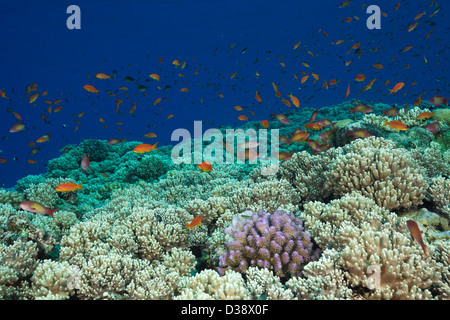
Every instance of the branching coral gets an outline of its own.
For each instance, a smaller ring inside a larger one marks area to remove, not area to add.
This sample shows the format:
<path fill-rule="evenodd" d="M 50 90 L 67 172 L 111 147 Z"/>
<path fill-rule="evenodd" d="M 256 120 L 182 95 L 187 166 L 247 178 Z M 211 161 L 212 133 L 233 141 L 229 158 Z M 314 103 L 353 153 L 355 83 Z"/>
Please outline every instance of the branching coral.
<path fill-rule="evenodd" d="M 37 265 L 37 258 L 38 250 L 36 244 L 30 241 L 24 242 L 20 241 L 15 241 L 13 245 L 7 246 L 0 243 L 0 299 L 19 299 L 28 298 L 29 294 L 29 286 L 27 281 L 23 281 L 31 276 Z"/>
<path fill-rule="evenodd" d="M 384 208 L 377 206 L 374 200 L 365 197 L 358 193 L 354 192 L 328 204 L 317 202 L 311 202 L 305 205 L 305 210 L 302 216 L 307 227 L 320 247 L 337 250 L 339 257 L 339 263 L 334 267 L 343 271 L 350 288 L 356 291 L 369 289 L 366 298 L 373 299 L 431 299 L 431 285 L 440 279 L 442 265 L 435 260 L 433 250 L 428 250 L 430 257 L 426 258 L 420 246 L 411 239 L 405 220 L 398 217 Z"/>
<path fill-rule="evenodd" d="M 219 272 L 223 274 L 226 269 L 230 269 L 235 270 L 241 273 L 245 273 L 249 267 L 257 266 L 263 268 L 274 270 L 275 275 L 282 277 L 300 275 L 304 264 L 312 260 L 317 259 L 319 252 L 318 250 L 313 251 L 313 245 L 309 233 L 303 229 L 302 222 L 292 214 L 288 214 L 282 211 L 276 211 L 270 215 L 263 210 L 259 210 L 258 213 L 247 211 L 248 218 L 242 217 L 234 219 L 232 225 L 225 230 L 226 233 L 233 237 L 234 241 L 228 242 L 227 245 L 228 251 L 221 255 L 219 265 Z"/>
<path fill-rule="evenodd" d="M 424 149 L 415 149 L 411 150 L 411 155 L 414 160 L 420 167 L 424 168 L 426 175 L 430 178 L 440 175 L 450 177 L 450 149 L 443 153 L 442 154 L 440 145 L 436 142 L 432 141 L 429 147 Z"/>
<path fill-rule="evenodd" d="M 335 196 L 341 196 L 356 191 L 367 197 L 374 199 L 377 204 L 389 210 L 414 206 L 422 204 L 428 184 L 421 170 L 411 159 L 407 151 L 402 149 L 396 149 L 392 141 L 374 137 L 357 140 L 346 146 L 336 155 L 331 163 L 331 169 L 326 172 L 327 180 L 325 188 L 331 190 Z"/>
<path fill-rule="evenodd" d="M 430 196 L 438 211 L 443 214 L 450 220 L 450 179 L 446 179 L 442 176 L 438 176 L 431 179 L 431 185 L 429 189 Z"/>
<path fill-rule="evenodd" d="M 241 274 L 231 270 L 227 271 L 225 275 L 221 277 L 215 270 L 204 270 L 193 277 L 184 279 L 183 289 L 180 294 L 174 298 L 178 300 L 246 300 L 250 298 L 249 293 Z"/>

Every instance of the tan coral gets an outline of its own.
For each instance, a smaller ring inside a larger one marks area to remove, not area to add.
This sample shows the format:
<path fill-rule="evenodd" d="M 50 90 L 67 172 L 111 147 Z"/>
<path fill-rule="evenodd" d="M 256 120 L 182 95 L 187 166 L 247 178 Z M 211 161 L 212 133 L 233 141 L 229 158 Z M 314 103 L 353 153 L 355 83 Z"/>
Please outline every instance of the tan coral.
<path fill-rule="evenodd" d="M 175 297 L 176 300 L 248 300 L 250 297 L 249 293 L 241 274 L 233 271 L 227 271 L 225 275 L 221 277 L 215 270 L 204 270 L 193 277 L 184 279 L 184 287 L 180 294 Z"/>
<path fill-rule="evenodd" d="M 431 201 L 435 204 L 438 211 L 447 217 L 447 219 L 450 219 L 450 179 L 442 177 L 443 176 L 439 176 L 431 179 L 430 187 L 429 190 Z"/>
<path fill-rule="evenodd" d="M 328 204 L 317 202 L 311 202 L 305 205 L 305 210 L 302 216 L 306 227 L 320 247 L 334 249 L 339 253 L 339 268 L 343 270 L 351 288 L 370 288 L 367 298 L 372 299 L 432 299 L 431 286 L 439 280 L 442 265 L 435 260 L 432 247 L 428 249 L 430 257 L 426 258 L 422 249 L 417 243 L 412 241 L 406 225 L 406 219 L 399 218 L 393 213 L 376 205 L 375 201 L 354 192 Z"/>
<path fill-rule="evenodd" d="M 332 190 L 334 196 L 339 196 L 356 191 L 367 197 L 374 199 L 378 205 L 390 210 L 401 208 L 406 208 L 422 204 L 428 184 L 421 170 L 411 159 L 407 151 L 403 149 L 396 149 L 392 141 L 374 137 L 356 140 L 342 148 L 343 152 L 333 159 L 330 170 L 326 172 L 327 180 L 324 188 Z"/>

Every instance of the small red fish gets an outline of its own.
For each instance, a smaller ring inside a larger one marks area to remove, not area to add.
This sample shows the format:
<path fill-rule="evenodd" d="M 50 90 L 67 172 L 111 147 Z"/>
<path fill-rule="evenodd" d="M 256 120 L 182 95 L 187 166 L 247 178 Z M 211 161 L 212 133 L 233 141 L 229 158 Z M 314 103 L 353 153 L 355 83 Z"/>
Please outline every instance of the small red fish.
<path fill-rule="evenodd" d="M 312 114 L 309 121 L 311 123 L 315 122 L 316 120 L 317 115 L 319 110 L 317 108 Z"/>
<path fill-rule="evenodd" d="M 119 143 L 123 142 L 127 139 L 119 139 L 113 138 L 108 140 L 107 139 L 106 143 L 111 145 L 115 145 Z"/>
<path fill-rule="evenodd" d="M 33 213 L 47 215 L 51 216 L 53 219 L 53 213 L 58 210 L 56 209 L 50 209 L 39 203 L 34 201 L 26 201 L 19 204 L 22 210 Z"/>
<path fill-rule="evenodd" d="M 206 161 L 202 162 L 202 163 L 198 165 L 198 169 L 199 168 L 204 172 L 210 172 L 211 174 L 212 170 L 212 166 L 211 163 L 207 162 L 209 161 Z"/>
<path fill-rule="evenodd" d="M 22 123 L 16 123 L 10 128 L 9 132 L 13 133 L 17 133 L 23 131 L 25 129 L 25 125 Z"/>
<path fill-rule="evenodd" d="M 424 232 L 420 231 L 420 230 L 417 224 L 414 220 L 408 220 L 407 222 L 407 226 L 410 232 L 412 240 L 418 242 L 419 244 L 422 248 L 426 257 L 428 258 L 427 251 L 427 246 L 423 243 L 422 234 Z"/>
<path fill-rule="evenodd" d="M 290 124 L 289 119 L 283 114 L 276 114 L 274 112 L 272 116 L 281 122 L 281 123 L 286 124 Z"/>
<path fill-rule="evenodd" d="M 436 122 L 431 123 L 424 127 L 424 129 L 433 133 L 437 133 L 437 132 L 439 128 L 440 124 L 438 121 L 434 121 Z"/>
<path fill-rule="evenodd" d="M 444 97 L 439 95 L 436 95 L 434 96 L 428 100 L 429 103 L 436 107 L 437 107 L 443 104 L 447 105 L 447 100 L 450 98 L 444 99 Z"/>
<path fill-rule="evenodd" d="M 265 127 L 265 129 L 268 128 L 269 124 L 268 120 L 263 120 L 260 122 L 264 129 Z"/>
<path fill-rule="evenodd" d="M 352 114 L 354 113 L 352 112 L 362 112 L 362 114 L 367 114 L 365 113 L 373 112 L 373 109 L 370 107 L 366 105 L 357 105 L 353 108 L 349 108 Z"/>
<path fill-rule="evenodd" d="M 383 116 L 394 117 L 398 115 L 399 113 L 399 111 L 395 106 L 387 110 L 383 110 Z"/>
<path fill-rule="evenodd" d="M 359 138 L 363 139 L 372 136 L 366 129 L 357 129 L 353 130 L 349 130 L 349 131 L 348 135 L 353 137 L 355 138 Z"/>
<path fill-rule="evenodd" d="M 82 158 L 80 166 L 81 166 L 82 170 L 89 172 L 90 164 L 89 157 L 87 155 L 83 155 Z"/>
<path fill-rule="evenodd" d="M 192 223 L 186 224 L 186 229 L 184 230 L 187 230 L 191 228 L 194 228 L 202 224 L 202 220 L 201 217 L 198 216 L 194 218 L 191 222 Z"/>

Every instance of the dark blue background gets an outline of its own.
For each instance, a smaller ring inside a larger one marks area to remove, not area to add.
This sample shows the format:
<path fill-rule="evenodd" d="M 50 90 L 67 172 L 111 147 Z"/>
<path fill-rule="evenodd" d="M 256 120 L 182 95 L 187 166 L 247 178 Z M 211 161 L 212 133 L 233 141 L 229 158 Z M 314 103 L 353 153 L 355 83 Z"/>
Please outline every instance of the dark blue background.
<path fill-rule="evenodd" d="M 13 186 L 16 180 L 28 175 L 44 172 L 46 162 L 60 154 L 59 149 L 69 143 L 77 144 L 84 139 L 93 138 L 100 139 L 121 138 L 153 143 L 159 140 L 159 145 L 169 144 L 172 131 L 177 128 L 193 129 L 193 120 L 204 120 L 204 129 L 221 125 L 237 126 L 243 124 L 236 117 L 244 113 L 254 122 L 269 118 L 270 113 L 290 110 L 275 96 L 271 82 L 275 81 L 285 100 L 290 92 L 300 98 L 301 107 L 321 108 L 346 101 L 345 94 L 349 81 L 352 89 L 349 99 L 362 99 L 388 103 L 411 103 L 424 91 L 422 98 L 426 100 L 436 94 L 448 95 L 448 51 L 448 23 L 445 19 L 448 7 L 444 1 L 436 1 L 442 8 L 436 16 L 429 18 L 436 6 L 429 7 L 431 0 L 401 1 L 398 10 L 393 10 L 398 1 L 355 1 L 345 8 L 338 8 L 340 1 L 323 0 L 311 1 L 213 1 L 209 0 L 199 1 L 0 1 L 0 88 L 11 100 L 0 99 L 1 124 L 0 157 L 9 161 L 0 165 L 0 183 L 7 187 Z M 381 30 L 367 30 L 366 25 L 366 7 L 371 4 L 377 4 L 389 17 L 382 17 Z M 81 7 L 81 30 L 68 30 L 66 8 L 73 3 Z M 38 98 L 35 105 L 27 103 L 26 85 L 38 84 L 38 93 L 48 89 L 48 96 Z M 117 97 L 109 97 L 104 90 L 114 90 L 127 85 L 130 102 L 121 91 L 120 98 L 125 100 L 120 108 L 121 116 L 115 112 Z M 32 157 L 26 144 L 50 132 L 50 142 L 39 144 L 41 151 Z M 20 133 L 7 132 L 16 120 L 9 107 L 22 115 L 26 130 Z M 43 100 L 63 99 L 61 112 L 48 114 Z M 125 76 L 130 76 L 149 87 L 146 98 L 132 83 L 123 81 Z M 96 71 L 111 75 L 114 69 L 118 71 L 116 80 L 100 80 L 93 78 Z M 413 32 L 406 31 L 415 16 L 423 11 L 427 13 Z M 398 94 L 390 95 L 388 90 L 401 80 L 406 85 Z M 347 50 L 356 42 L 361 42 L 362 58 Z M 339 83 L 326 91 L 322 86 L 322 81 L 338 79 Z M 377 78 L 372 90 L 357 95 L 372 78 Z M 145 82 L 151 72 L 161 74 L 160 84 L 153 81 Z M 171 62 L 175 59 L 186 62 L 185 70 L 175 69 Z M 82 88 L 89 83 L 101 91 L 97 94 L 88 93 Z M 300 85 L 301 70 L 311 75 L 306 84 Z M 354 79 L 358 73 L 366 74 L 366 81 L 358 84 Z M 158 138 L 146 139 L 143 134 L 157 132 Z M 254 97 L 257 89 L 264 103 L 258 104 Z M 168 99 L 155 107 L 152 103 L 159 97 Z M 360 18 L 344 24 L 344 18 L 355 16 Z M 371 66 L 381 62 L 385 67 L 379 71 Z M 314 84 L 311 72 L 318 74 L 321 79 Z M 247 108 L 242 112 L 234 111 L 235 104 Z M 165 92 L 157 89 L 156 85 L 172 87 Z M 128 112 L 135 101 L 137 106 L 134 115 Z M 409 44 L 413 49 L 404 53 L 399 51 Z M 46 124 L 40 117 L 43 112 L 51 124 Z M 76 133 L 75 119 L 83 122 Z M 330 43 L 340 39 L 346 41 L 337 46 Z M 299 40 L 301 45 L 295 51 L 291 48 Z M 27 164 L 28 159 L 35 159 L 39 164 Z M 188 87 L 190 92 L 180 92 L 181 87 Z M 308 62 L 311 68 L 305 68 L 300 62 Z M 232 72 L 239 72 L 234 79 L 229 79 Z M 80 119 L 75 116 L 81 112 L 87 112 Z M 166 120 L 168 114 L 175 114 L 172 119 Z M 255 112 L 257 116 L 250 116 L 249 109 Z M 100 117 L 106 120 L 105 125 L 99 122 Z M 164 63 L 159 63 L 157 58 L 164 58 Z M 237 44 L 230 52 L 231 43 Z M 294 79 L 293 74 L 298 74 L 299 80 Z M 376 46 L 377 52 L 369 51 Z M 346 68 L 345 60 L 351 62 Z"/>

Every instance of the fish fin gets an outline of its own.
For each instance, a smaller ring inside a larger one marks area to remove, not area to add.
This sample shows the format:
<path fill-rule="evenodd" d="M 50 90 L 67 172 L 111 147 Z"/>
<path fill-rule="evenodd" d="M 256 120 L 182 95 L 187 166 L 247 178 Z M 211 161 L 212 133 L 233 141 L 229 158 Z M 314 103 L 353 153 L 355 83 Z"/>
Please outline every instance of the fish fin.
<path fill-rule="evenodd" d="M 59 209 L 51 209 L 49 213 L 48 214 L 54 219 L 53 213 Z"/>

